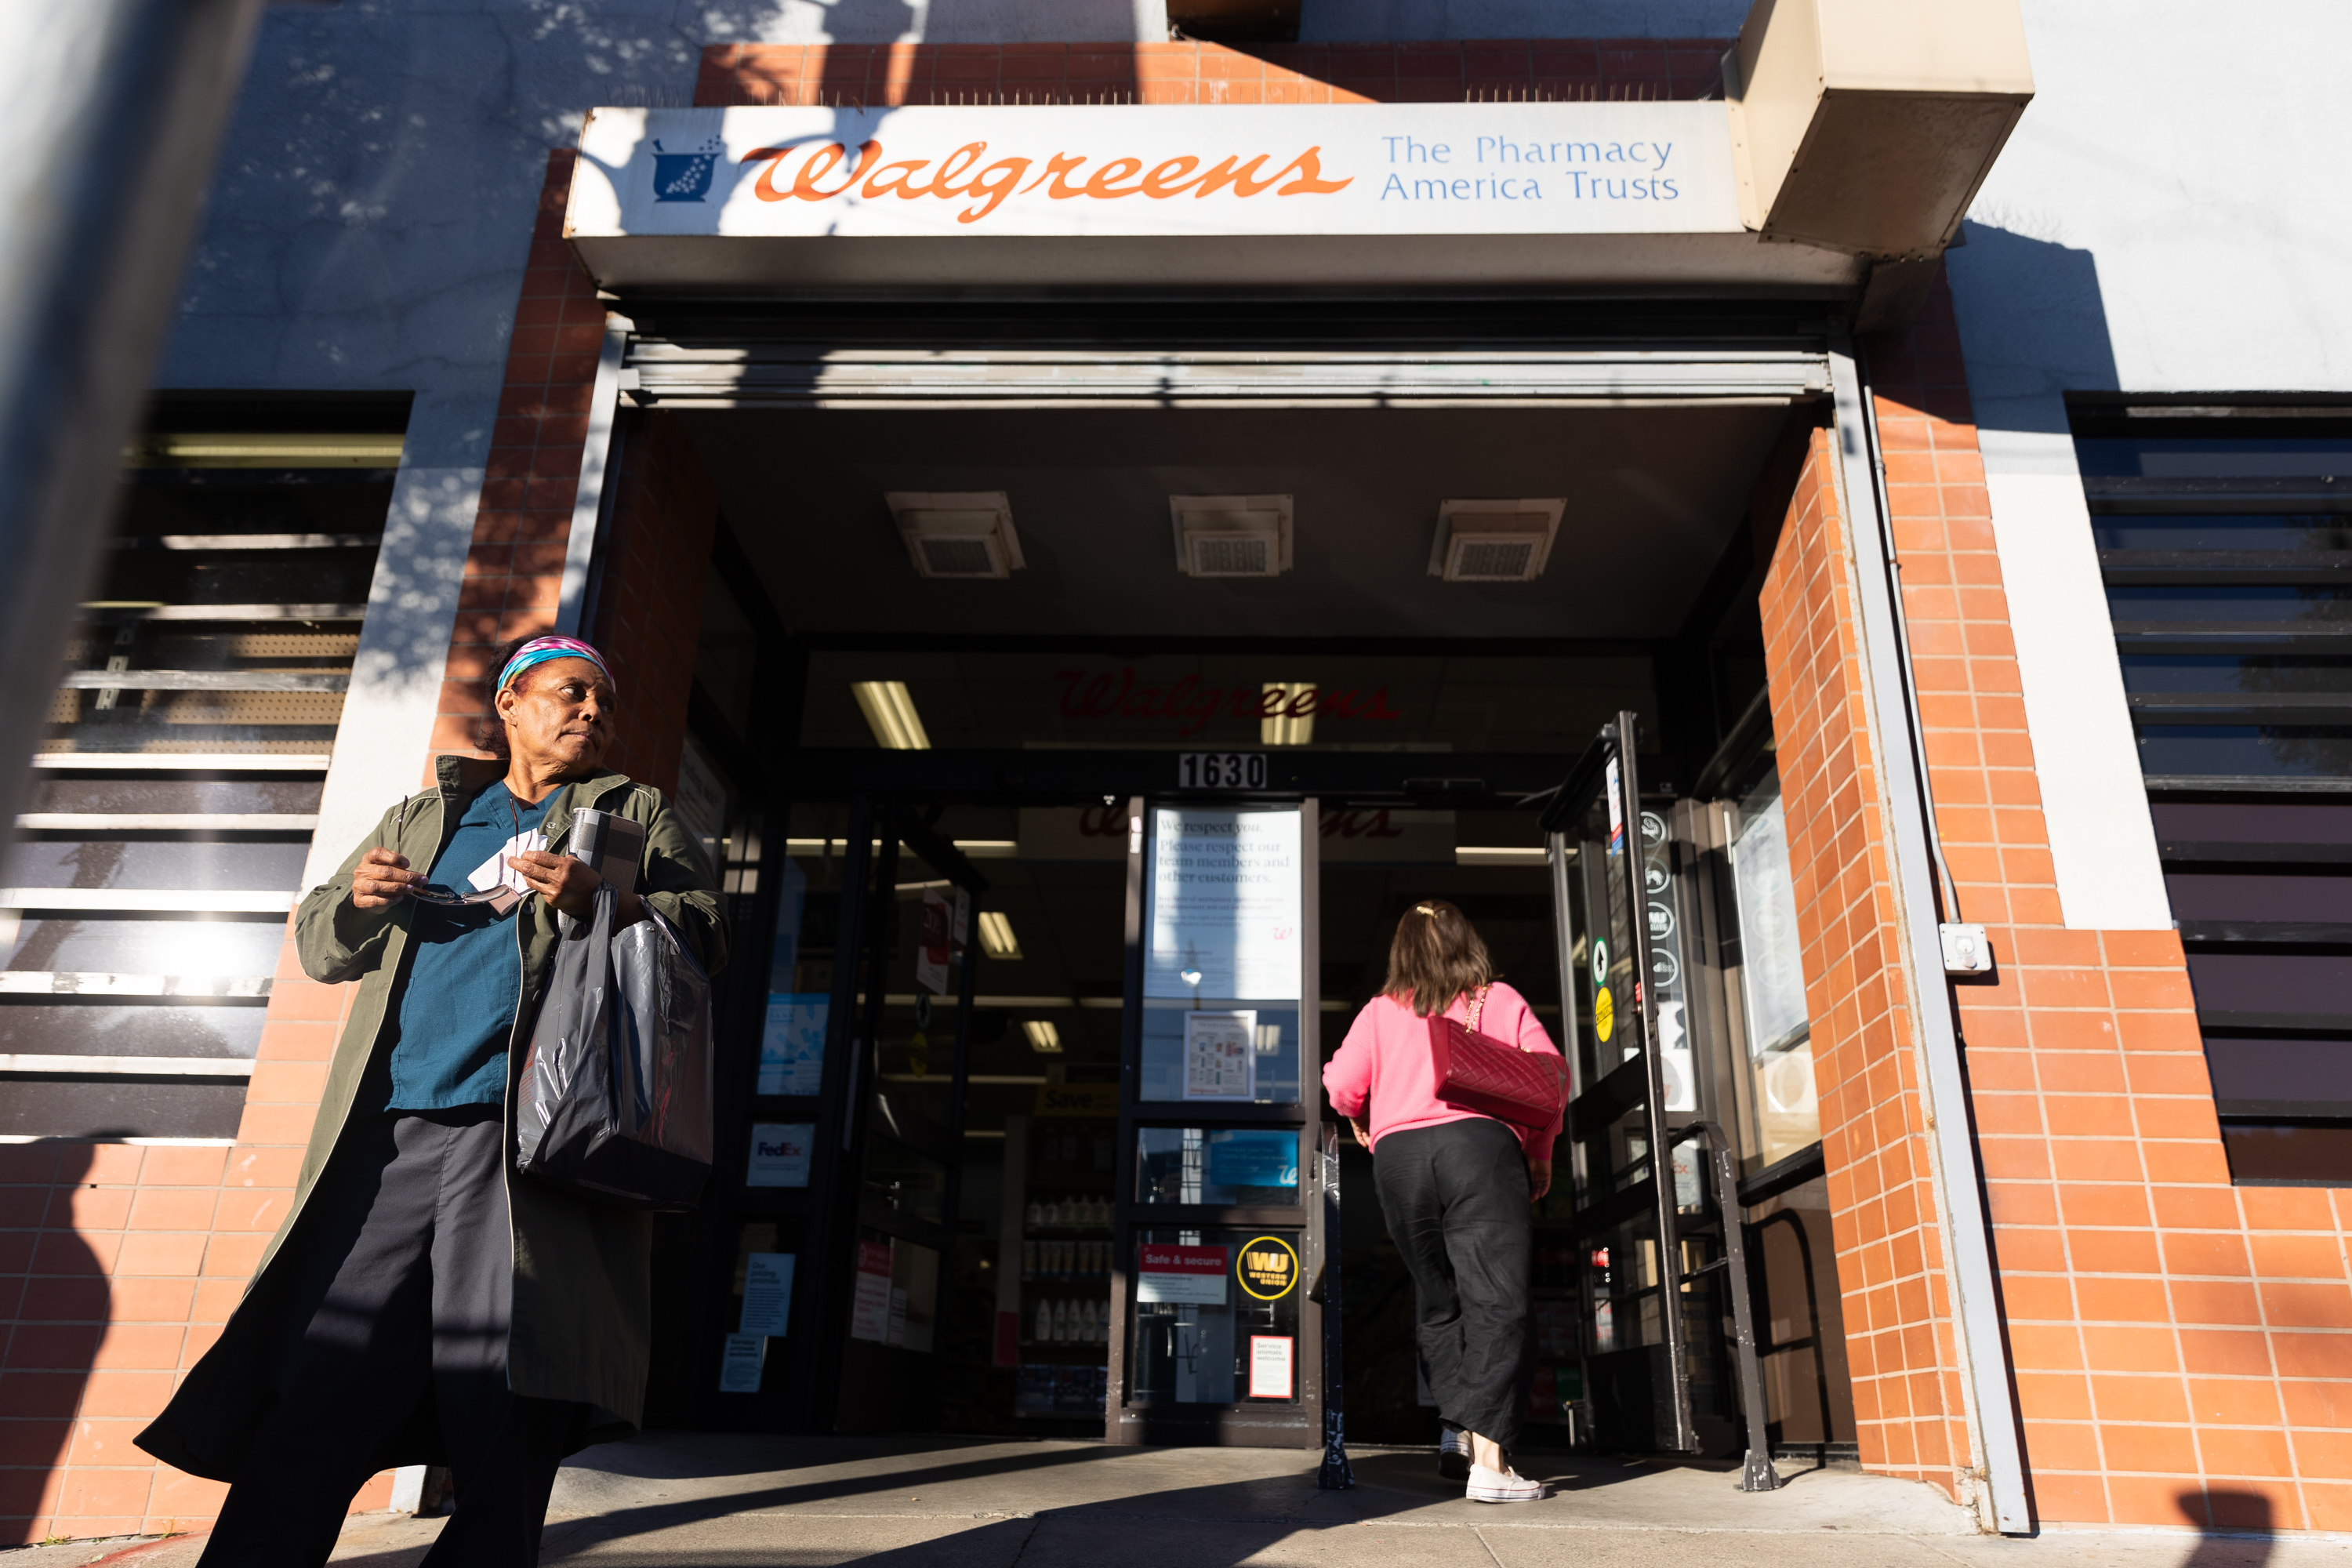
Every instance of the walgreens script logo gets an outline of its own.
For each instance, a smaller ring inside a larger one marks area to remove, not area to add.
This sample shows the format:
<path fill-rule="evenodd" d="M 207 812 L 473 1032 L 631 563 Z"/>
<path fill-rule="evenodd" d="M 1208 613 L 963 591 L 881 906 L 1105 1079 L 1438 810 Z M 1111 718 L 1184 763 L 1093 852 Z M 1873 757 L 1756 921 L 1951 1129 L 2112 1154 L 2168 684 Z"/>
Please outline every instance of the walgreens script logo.
<path fill-rule="evenodd" d="M 761 202 L 824 202 L 855 194 L 863 198 L 967 202 L 956 221 L 967 225 L 984 219 L 1009 197 L 1043 188 L 1051 200 L 1111 201 L 1134 196 L 1163 201 L 1188 195 L 1195 200 L 1227 192 L 1244 200 L 1270 190 L 1277 196 L 1328 195 L 1347 188 L 1353 177 L 1328 181 L 1321 174 L 1318 147 L 1309 147 L 1271 175 L 1263 173 L 1273 155 L 1227 156 L 1212 165 L 1192 154 L 1170 158 L 1147 170 L 1139 159 L 1057 153 L 1041 160 L 1010 155 L 988 162 L 989 142 L 970 142 L 936 163 L 922 158 L 885 161 L 882 142 L 869 140 L 859 146 L 853 164 L 842 171 L 850 155 L 845 143 L 754 148 L 739 161 L 745 165 L 766 163 L 752 189 Z"/>

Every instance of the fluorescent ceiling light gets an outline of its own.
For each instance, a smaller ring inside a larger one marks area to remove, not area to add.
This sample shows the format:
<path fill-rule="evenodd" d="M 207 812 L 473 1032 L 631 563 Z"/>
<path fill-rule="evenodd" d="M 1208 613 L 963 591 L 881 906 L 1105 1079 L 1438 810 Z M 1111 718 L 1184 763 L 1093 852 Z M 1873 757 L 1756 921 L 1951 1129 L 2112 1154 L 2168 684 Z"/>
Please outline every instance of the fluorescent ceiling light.
<path fill-rule="evenodd" d="M 380 468 L 398 466 L 405 439 L 398 433 L 172 433 L 152 434 L 137 439 L 124 452 L 126 465 L 140 468 Z"/>
<path fill-rule="evenodd" d="M 983 952 L 992 959 L 1017 960 L 1023 957 L 1016 936 L 1006 915 L 996 911 L 982 911 L 978 917 L 979 933 Z"/>
<path fill-rule="evenodd" d="M 1507 846 L 1493 847 L 1461 846 L 1456 850 L 1457 866 L 1540 866 L 1547 863 L 1549 852 L 1543 847 Z"/>
<path fill-rule="evenodd" d="M 1061 1054 L 1063 1047 L 1057 1027 L 1053 1022 L 1046 1020 L 1025 1020 L 1022 1026 L 1033 1052 L 1039 1054 Z"/>
<path fill-rule="evenodd" d="M 852 690 L 877 740 L 882 748 L 896 750 L 926 750 L 931 746 L 905 683 L 898 681 L 853 682 Z"/>
<path fill-rule="evenodd" d="M 1314 722 L 1313 710 L 1317 685 L 1313 682 L 1264 682 L 1262 687 L 1261 722 L 1261 743 L 1266 745 L 1306 745 L 1311 742 Z"/>

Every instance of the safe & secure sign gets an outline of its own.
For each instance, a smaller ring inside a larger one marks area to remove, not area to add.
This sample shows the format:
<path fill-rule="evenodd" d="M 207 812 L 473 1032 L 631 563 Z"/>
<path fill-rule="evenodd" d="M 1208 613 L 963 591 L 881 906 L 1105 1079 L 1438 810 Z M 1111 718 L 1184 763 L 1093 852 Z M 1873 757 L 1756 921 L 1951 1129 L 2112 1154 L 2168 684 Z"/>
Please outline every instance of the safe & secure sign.
<path fill-rule="evenodd" d="M 566 224 L 570 236 L 824 237 L 1610 234 L 1741 231 L 1727 106 L 1717 102 L 1192 106 L 993 106 L 894 108 L 596 109 L 586 125 Z"/>

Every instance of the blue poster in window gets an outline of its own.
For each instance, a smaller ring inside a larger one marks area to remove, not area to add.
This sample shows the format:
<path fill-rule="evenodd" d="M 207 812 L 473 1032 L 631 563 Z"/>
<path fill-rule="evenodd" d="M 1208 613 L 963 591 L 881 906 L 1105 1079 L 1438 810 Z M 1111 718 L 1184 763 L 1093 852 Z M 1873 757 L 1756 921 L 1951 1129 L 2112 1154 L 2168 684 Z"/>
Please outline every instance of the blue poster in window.
<path fill-rule="evenodd" d="M 1298 1183 L 1298 1135 L 1293 1131 L 1213 1131 L 1208 1140 L 1206 1184 L 1213 1187 L 1296 1187 Z"/>
<path fill-rule="evenodd" d="M 761 1095 L 814 1095 L 821 1091 L 829 994 L 820 993 L 772 993 L 769 995 L 756 1092 Z"/>

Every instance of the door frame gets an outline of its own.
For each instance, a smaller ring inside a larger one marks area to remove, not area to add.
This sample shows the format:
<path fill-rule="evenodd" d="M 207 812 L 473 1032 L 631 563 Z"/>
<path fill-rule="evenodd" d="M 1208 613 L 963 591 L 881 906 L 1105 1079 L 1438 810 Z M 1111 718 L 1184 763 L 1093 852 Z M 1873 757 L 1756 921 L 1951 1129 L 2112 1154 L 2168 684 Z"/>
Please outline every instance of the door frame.
<path fill-rule="evenodd" d="M 1110 1299 L 1112 1318 L 1105 1415 L 1105 1441 L 1122 1446 L 1165 1444 L 1318 1448 L 1323 1444 L 1325 1398 L 1323 1266 L 1328 1254 L 1323 1183 L 1320 1005 L 1319 800 L 1314 796 L 1279 798 L 1205 791 L 1129 796 L 1125 975 Z M 1154 837 L 1155 806 L 1179 805 L 1187 808 L 1288 805 L 1301 816 L 1301 971 L 1299 1009 L 1299 1098 L 1297 1101 L 1216 1107 L 1213 1115 L 1184 1110 L 1185 1101 L 1141 1100 L 1139 1091 L 1144 999 L 1146 867 Z M 1223 1405 L 1134 1401 L 1128 1394 L 1134 1300 L 1130 1276 L 1138 1230 L 1172 1227 L 1297 1229 L 1300 1237 L 1299 1326 L 1294 1352 L 1295 1404 L 1279 1406 L 1240 1400 Z M 1148 1211 L 1135 1201 L 1137 1133 L 1140 1128 L 1209 1125 L 1296 1127 L 1299 1137 L 1299 1202 L 1295 1205 L 1151 1205 Z"/>

